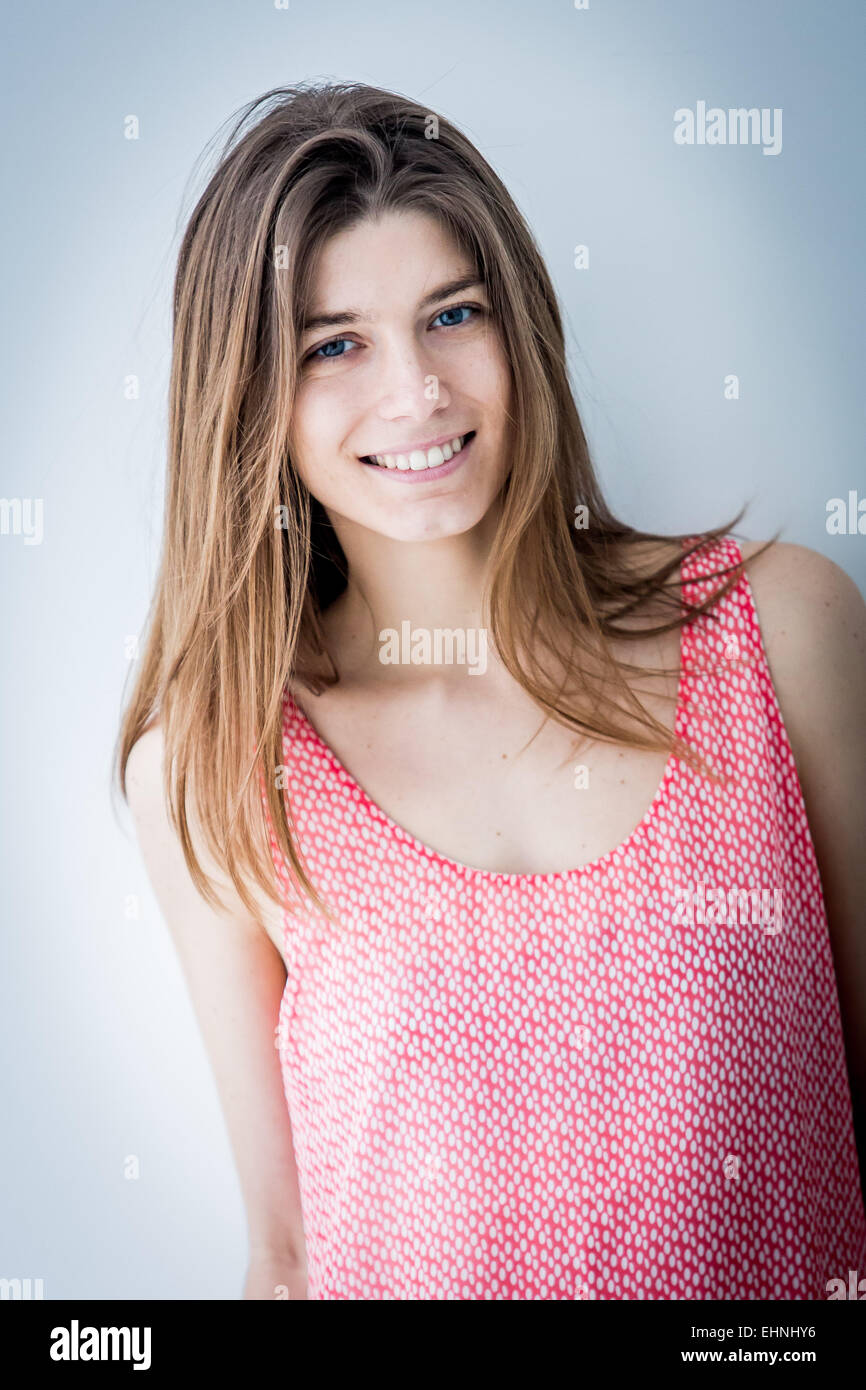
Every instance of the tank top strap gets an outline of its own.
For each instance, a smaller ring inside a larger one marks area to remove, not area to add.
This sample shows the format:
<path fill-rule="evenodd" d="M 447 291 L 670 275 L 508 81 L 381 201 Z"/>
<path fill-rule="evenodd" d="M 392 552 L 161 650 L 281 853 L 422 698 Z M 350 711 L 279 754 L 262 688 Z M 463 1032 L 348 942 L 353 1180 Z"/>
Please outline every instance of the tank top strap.
<path fill-rule="evenodd" d="M 797 843 L 812 890 L 816 881 L 816 862 L 794 755 L 771 673 L 748 573 L 743 567 L 730 590 L 707 611 L 684 625 L 682 643 L 685 697 L 682 733 L 708 756 L 712 765 L 737 780 L 744 804 L 751 804 L 756 796 L 762 799 L 765 833 L 779 863 L 784 857 L 784 845 Z M 726 536 L 695 550 L 683 563 L 683 600 L 689 606 L 706 600 L 728 577 L 719 572 L 743 564 L 742 549 L 734 537 Z"/>
<path fill-rule="evenodd" d="M 760 682 L 767 668 L 758 618 L 745 569 L 740 544 L 733 536 L 725 536 L 709 542 L 688 553 L 690 548 L 699 537 L 695 535 L 683 539 L 684 552 L 681 571 L 683 604 L 688 608 L 699 606 L 734 577 L 729 591 L 708 610 L 687 621 L 683 631 L 682 654 L 684 668 L 691 671 L 748 673 Z"/>

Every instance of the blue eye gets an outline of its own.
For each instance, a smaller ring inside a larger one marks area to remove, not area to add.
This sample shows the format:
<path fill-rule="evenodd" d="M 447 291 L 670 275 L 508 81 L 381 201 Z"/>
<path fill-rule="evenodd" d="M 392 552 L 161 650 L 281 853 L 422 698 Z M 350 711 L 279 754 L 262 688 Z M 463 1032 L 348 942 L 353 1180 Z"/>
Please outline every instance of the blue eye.
<path fill-rule="evenodd" d="M 469 305 L 460 305 L 456 306 L 450 306 L 441 312 L 435 317 L 440 318 L 444 315 L 464 312 L 469 313 L 477 312 Z M 442 325 L 446 327 L 459 326 L 468 320 L 464 319 L 456 323 Z"/>
<path fill-rule="evenodd" d="M 329 353 L 325 351 L 327 349 L 351 342 L 352 341 L 345 338 L 337 338 L 321 345 L 310 353 L 306 360 L 311 360 L 323 353 L 321 360 L 333 360 L 334 358 L 346 355 L 345 352 Z"/>

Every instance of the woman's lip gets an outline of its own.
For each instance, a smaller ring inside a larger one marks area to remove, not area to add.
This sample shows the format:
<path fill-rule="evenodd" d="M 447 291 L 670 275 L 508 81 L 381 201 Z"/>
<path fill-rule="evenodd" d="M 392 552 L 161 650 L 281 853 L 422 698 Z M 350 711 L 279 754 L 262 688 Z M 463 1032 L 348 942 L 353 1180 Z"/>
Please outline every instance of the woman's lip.
<path fill-rule="evenodd" d="M 450 443 L 455 438 L 463 438 L 472 431 L 453 432 L 423 444 L 407 444 L 374 451 L 380 457 L 386 454 L 393 456 L 400 454 L 408 455 L 414 451 L 428 452 L 432 448 L 441 446 L 446 443 Z M 372 453 L 361 457 L 373 457 Z"/>
<path fill-rule="evenodd" d="M 390 469 L 382 465 L 360 463 L 366 470 L 380 473 L 389 479 L 407 483 L 421 483 L 450 475 L 459 468 L 465 456 L 474 444 L 477 435 L 473 434 L 472 438 L 465 443 L 460 451 L 454 454 L 451 459 L 435 467 L 418 470 L 408 470 Z"/>

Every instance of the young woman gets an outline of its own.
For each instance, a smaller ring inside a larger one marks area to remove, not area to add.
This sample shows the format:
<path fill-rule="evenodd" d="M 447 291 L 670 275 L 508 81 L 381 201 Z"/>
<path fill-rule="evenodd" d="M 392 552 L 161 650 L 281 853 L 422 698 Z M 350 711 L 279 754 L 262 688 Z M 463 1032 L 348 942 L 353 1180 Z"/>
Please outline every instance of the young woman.
<path fill-rule="evenodd" d="M 497 175 L 455 127 L 398 94 L 348 84 L 275 90 L 251 105 L 236 126 L 185 231 L 177 269 L 164 550 L 146 646 L 119 740 L 118 766 L 154 889 L 175 938 L 219 1087 L 250 1221 L 246 1298 L 827 1298 L 829 1281 L 866 1268 L 866 1234 L 856 1143 L 866 1072 L 864 930 L 864 602 L 837 566 L 799 545 L 738 543 L 728 524 L 690 537 L 640 532 L 613 517 L 599 490 L 566 374 L 563 328 L 554 291 L 531 234 Z"/>

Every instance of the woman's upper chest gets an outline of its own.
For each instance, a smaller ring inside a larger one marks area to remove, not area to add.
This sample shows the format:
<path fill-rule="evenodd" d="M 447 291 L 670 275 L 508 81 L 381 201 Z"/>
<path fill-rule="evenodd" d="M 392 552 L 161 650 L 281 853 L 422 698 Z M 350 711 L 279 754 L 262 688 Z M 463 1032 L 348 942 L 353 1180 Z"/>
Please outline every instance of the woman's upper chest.
<path fill-rule="evenodd" d="M 661 784 L 669 756 L 667 750 L 648 751 L 584 738 L 553 720 L 544 721 L 541 710 L 512 678 L 495 682 L 450 673 L 445 680 L 406 681 L 385 694 L 338 684 L 317 697 L 297 691 L 295 698 L 318 737 L 383 813 L 416 839 L 451 860 L 482 870 L 506 873 L 554 873 L 594 861 L 624 842 L 642 821 Z M 668 729 L 673 728 L 677 671 L 653 683 L 644 705 Z M 655 659 L 677 656 L 678 634 L 668 635 L 651 647 Z"/>

